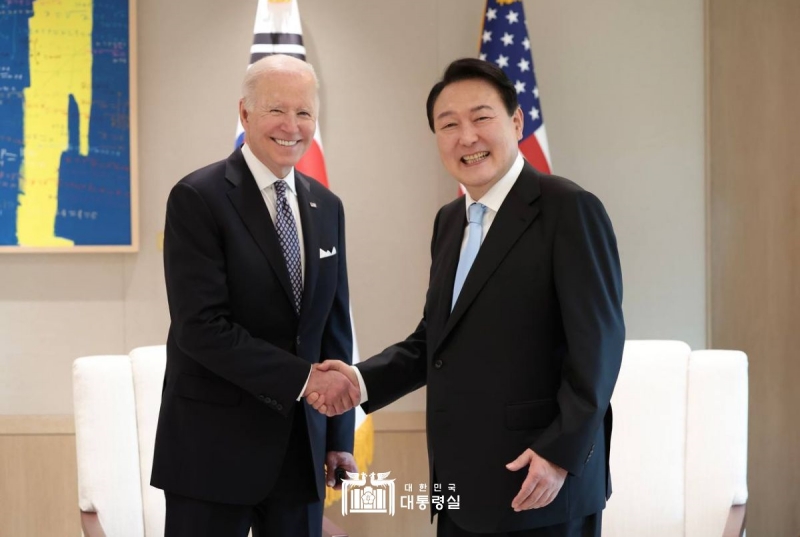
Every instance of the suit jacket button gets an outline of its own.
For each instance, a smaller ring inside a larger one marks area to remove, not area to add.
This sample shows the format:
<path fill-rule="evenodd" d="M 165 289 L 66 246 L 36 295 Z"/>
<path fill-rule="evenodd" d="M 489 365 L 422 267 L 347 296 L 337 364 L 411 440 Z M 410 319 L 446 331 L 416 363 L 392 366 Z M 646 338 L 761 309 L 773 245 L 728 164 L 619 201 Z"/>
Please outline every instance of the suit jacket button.
<path fill-rule="evenodd" d="M 266 403 L 271 403 L 272 399 L 268 397 L 265 397 L 263 398 Z"/>
<path fill-rule="evenodd" d="M 282 404 L 277 404 L 277 407 L 276 407 L 278 410 L 282 410 L 283 408 Z"/>
<path fill-rule="evenodd" d="M 266 400 L 266 398 L 264 394 L 260 394 L 259 393 L 258 398 L 262 400 Z"/>
<path fill-rule="evenodd" d="M 441 369 L 443 365 L 443 364 L 442 360 L 438 359 L 434 361 L 433 365 L 435 369 Z"/>
<path fill-rule="evenodd" d="M 301 342 L 301 339 L 298 335 L 296 338 L 296 345 L 299 346 L 300 346 Z"/>

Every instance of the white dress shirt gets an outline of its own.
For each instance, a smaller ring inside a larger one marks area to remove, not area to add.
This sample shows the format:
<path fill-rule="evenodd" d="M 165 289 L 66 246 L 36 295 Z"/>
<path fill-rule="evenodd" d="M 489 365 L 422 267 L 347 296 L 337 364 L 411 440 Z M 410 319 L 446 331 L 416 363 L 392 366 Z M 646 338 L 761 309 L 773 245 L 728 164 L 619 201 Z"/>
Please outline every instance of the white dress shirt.
<path fill-rule="evenodd" d="M 474 202 L 479 202 L 488 208 L 483 214 L 481 245 L 485 238 L 495 218 L 498 211 L 511 189 L 516 182 L 521 172 L 524 165 L 524 160 L 520 152 L 508 172 L 496 183 L 478 200 L 474 200 L 467 191 L 464 197 L 465 199 L 465 209 L 467 217 L 467 221 L 461 247 L 461 253 L 466 246 L 469 235 L 469 208 Z"/>
<path fill-rule="evenodd" d="M 246 143 L 242 147 L 242 152 L 247 165 L 254 177 L 274 224 L 276 219 L 277 211 L 277 199 L 274 183 L 279 180 L 284 180 L 288 188 L 286 194 L 288 203 L 295 221 L 300 251 L 301 265 L 301 273 L 303 280 L 305 275 L 305 258 L 303 232 L 299 212 L 299 207 L 295 182 L 294 168 L 283 178 L 276 177 L 269 168 L 258 159 Z M 297 400 L 299 401 L 306 389 L 311 373 L 311 368 L 309 374 Z"/>
<path fill-rule="evenodd" d="M 488 208 L 483 214 L 481 244 L 485 238 L 492 224 L 499 209 L 513 186 L 516 182 L 524 166 L 524 161 L 522 154 L 518 152 L 517 157 L 507 173 L 496 183 L 478 200 L 473 200 L 469 193 L 465 193 L 465 208 L 467 216 L 467 221 L 461 247 L 462 253 L 466 246 L 469 235 L 469 208 L 472 203 L 478 201 Z M 358 380 L 361 393 L 360 405 L 368 401 L 368 397 L 366 386 L 362 376 L 358 368 L 353 367 Z"/>
<path fill-rule="evenodd" d="M 277 209 L 277 198 L 274 183 L 279 180 L 284 180 L 287 186 L 287 200 L 295 221 L 300 249 L 301 269 L 303 280 L 305 275 L 305 256 L 303 232 L 299 212 L 299 207 L 295 182 L 294 168 L 283 178 L 276 177 L 269 168 L 260 161 L 246 143 L 242 147 L 242 153 L 249 168 L 254 177 L 274 224 L 276 219 Z"/>

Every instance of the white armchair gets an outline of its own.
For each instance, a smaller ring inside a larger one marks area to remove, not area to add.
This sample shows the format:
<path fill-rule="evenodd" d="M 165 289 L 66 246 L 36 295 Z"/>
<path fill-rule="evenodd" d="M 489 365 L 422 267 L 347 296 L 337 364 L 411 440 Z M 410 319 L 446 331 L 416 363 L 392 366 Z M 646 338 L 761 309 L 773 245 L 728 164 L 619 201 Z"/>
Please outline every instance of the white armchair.
<path fill-rule="evenodd" d="M 685 343 L 672 341 L 627 341 L 619 379 L 612 401 L 614 412 L 611 463 L 614 493 L 604 514 L 603 537 L 703 537 L 743 535 L 744 505 L 747 499 L 746 473 L 747 439 L 747 356 L 737 351 L 692 351 Z M 79 496 L 83 527 L 87 537 L 151 537 L 163 535 L 164 501 L 162 492 L 149 486 L 153 446 L 165 361 L 164 346 L 136 348 L 129 356 L 94 356 L 77 359 L 73 365 Z M 326 536 L 347 535 L 326 520 Z"/>
<path fill-rule="evenodd" d="M 746 499 L 748 379 L 746 354 L 736 351 L 692 351 L 686 343 L 675 341 L 626 341 L 620 375 L 612 400 L 614 418 L 610 464 L 614 491 L 604 515 L 603 537 L 702 537 L 743 535 Z"/>
<path fill-rule="evenodd" d="M 153 449 L 165 366 L 165 346 L 139 347 L 127 355 L 82 357 L 73 363 L 73 386 L 79 498 L 83 531 L 86 537 L 155 537 L 164 535 L 165 502 L 163 492 L 150 486 L 149 481 L 152 468 Z M 329 537 L 348 537 L 345 533 L 325 518 L 323 535 Z"/>

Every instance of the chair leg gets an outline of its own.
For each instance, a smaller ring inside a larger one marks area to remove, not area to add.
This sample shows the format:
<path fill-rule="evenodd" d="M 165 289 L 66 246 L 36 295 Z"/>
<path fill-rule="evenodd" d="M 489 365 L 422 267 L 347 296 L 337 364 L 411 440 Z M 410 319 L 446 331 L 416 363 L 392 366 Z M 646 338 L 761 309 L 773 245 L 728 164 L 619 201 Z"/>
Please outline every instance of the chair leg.
<path fill-rule="evenodd" d="M 87 512 L 81 511 L 81 526 L 85 537 L 106 537 L 105 533 L 100 523 L 98 516 L 96 512 Z"/>
<path fill-rule="evenodd" d="M 740 537 L 744 534 L 746 517 L 746 505 L 732 505 L 725 528 L 723 532 L 723 537 Z"/>
<path fill-rule="evenodd" d="M 323 537 L 348 537 L 348 534 L 329 519 L 325 516 L 323 519 L 323 524 L 322 533 Z"/>

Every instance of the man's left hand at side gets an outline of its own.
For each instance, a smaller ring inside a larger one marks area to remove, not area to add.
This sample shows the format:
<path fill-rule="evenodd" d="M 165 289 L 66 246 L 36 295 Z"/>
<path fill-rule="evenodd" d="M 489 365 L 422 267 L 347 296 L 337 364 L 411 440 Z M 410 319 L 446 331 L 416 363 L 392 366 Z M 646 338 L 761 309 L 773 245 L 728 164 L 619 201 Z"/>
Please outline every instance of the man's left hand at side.
<path fill-rule="evenodd" d="M 512 471 L 518 471 L 528 466 L 528 474 L 521 487 L 520 491 L 512 501 L 511 507 L 517 512 L 530 509 L 537 509 L 549 505 L 556 497 L 563 485 L 567 475 L 567 471 L 541 457 L 529 448 L 524 451 L 518 458 L 505 466 Z"/>
<path fill-rule="evenodd" d="M 336 483 L 335 472 L 337 468 L 341 468 L 349 472 L 354 473 L 359 471 L 352 454 L 348 452 L 330 451 L 326 455 L 325 466 L 326 464 L 326 478 L 327 486 L 337 490 L 341 490 L 341 483 Z"/>

